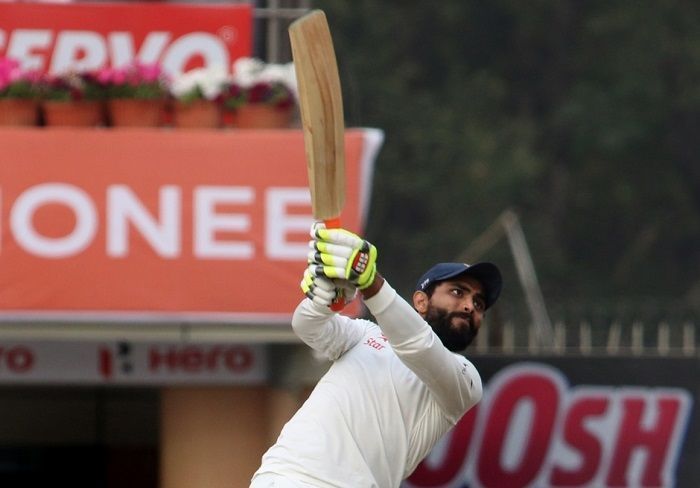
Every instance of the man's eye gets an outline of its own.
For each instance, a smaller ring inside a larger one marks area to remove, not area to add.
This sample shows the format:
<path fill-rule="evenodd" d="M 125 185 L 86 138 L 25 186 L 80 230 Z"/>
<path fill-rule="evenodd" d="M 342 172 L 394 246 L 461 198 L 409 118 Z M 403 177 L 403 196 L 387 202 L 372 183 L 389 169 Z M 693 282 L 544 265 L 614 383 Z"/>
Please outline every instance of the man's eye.
<path fill-rule="evenodd" d="M 484 311 L 485 309 L 485 304 L 484 302 L 480 300 L 476 300 L 474 303 L 475 306 L 478 311 Z"/>
<path fill-rule="evenodd" d="M 451 290 L 453 295 L 458 296 L 462 296 L 463 292 L 462 290 L 458 288 L 455 288 Z"/>

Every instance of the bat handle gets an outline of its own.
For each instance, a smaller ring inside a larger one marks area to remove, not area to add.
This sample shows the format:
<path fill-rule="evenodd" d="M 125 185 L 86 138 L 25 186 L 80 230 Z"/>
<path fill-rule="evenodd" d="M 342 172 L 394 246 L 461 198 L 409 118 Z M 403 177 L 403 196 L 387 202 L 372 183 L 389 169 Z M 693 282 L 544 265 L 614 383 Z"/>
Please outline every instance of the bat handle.
<path fill-rule="evenodd" d="M 337 312 L 341 311 L 346 305 L 345 297 L 342 294 L 342 289 L 340 292 L 330 305 L 330 309 Z M 335 218 L 323 220 L 326 228 L 341 228 L 341 221 L 339 216 Z"/>
<path fill-rule="evenodd" d="M 340 217 L 335 217 L 337 218 L 328 219 L 324 220 L 324 225 L 325 223 L 326 228 L 340 228 L 341 226 L 341 221 Z"/>

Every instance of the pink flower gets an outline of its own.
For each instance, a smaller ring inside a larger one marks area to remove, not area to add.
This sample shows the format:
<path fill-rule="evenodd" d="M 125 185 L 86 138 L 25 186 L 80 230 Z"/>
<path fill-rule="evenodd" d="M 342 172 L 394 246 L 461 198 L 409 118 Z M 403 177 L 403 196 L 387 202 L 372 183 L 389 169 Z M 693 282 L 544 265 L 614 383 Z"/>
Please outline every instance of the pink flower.
<path fill-rule="evenodd" d="M 41 73 L 36 70 L 27 71 L 22 69 L 21 64 L 17 59 L 0 56 L 0 90 L 9 90 L 12 94 L 9 96 L 28 96 L 35 88 L 31 85 L 36 85 L 41 77 Z M 3 97 L 9 94 L 4 92 Z M 17 95 L 21 93 L 24 95 Z"/>
<path fill-rule="evenodd" d="M 25 79 L 25 72 L 21 68 L 20 63 L 16 60 L 12 58 L 0 58 L 0 82 L 6 86 L 11 83 Z"/>
<path fill-rule="evenodd" d="M 144 81 L 149 82 L 154 82 L 158 80 L 162 77 L 162 72 L 161 68 L 159 64 L 143 64 L 137 63 L 135 66 L 140 78 Z"/>
<path fill-rule="evenodd" d="M 19 68 L 20 65 L 18 61 L 12 58 L 0 57 L 0 76 L 4 76 L 8 73 Z"/>
<path fill-rule="evenodd" d="M 158 64 L 146 64 L 135 61 L 129 64 L 113 68 L 104 68 L 98 75 L 99 82 L 105 87 L 108 98 L 160 99 L 167 96 L 167 80 L 162 74 L 162 70 Z"/>
<path fill-rule="evenodd" d="M 114 69 L 107 67 L 98 71 L 97 76 L 98 81 L 103 84 L 106 84 L 112 81 Z"/>
<path fill-rule="evenodd" d="M 121 68 L 119 69 L 115 69 L 112 71 L 112 75 L 111 84 L 126 84 L 128 77 L 128 68 Z"/>

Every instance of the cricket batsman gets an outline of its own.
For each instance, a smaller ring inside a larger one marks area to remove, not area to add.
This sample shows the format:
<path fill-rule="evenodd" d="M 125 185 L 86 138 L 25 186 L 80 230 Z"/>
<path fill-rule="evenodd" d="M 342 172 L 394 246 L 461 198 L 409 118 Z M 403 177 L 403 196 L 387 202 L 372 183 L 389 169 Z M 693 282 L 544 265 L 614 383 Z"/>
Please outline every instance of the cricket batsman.
<path fill-rule="evenodd" d="M 309 260 L 300 286 L 306 296 L 293 313 L 292 328 L 306 344 L 331 361 L 331 367 L 318 383 L 307 400 L 283 428 L 275 444 L 263 455 L 261 465 L 252 477 L 251 488 L 398 488 L 440 439 L 482 396 L 482 382 L 474 365 L 461 353 L 479 332 L 486 311 L 497 301 L 502 285 L 501 273 L 493 263 L 439 263 L 427 270 L 418 281 L 410 304 L 401 298 L 377 270 L 377 250 L 374 245 L 345 229 L 330 229 L 319 223 L 312 225 Z M 328 308 L 341 292 L 349 302 L 358 292 L 376 321 L 349 318 Z"/>

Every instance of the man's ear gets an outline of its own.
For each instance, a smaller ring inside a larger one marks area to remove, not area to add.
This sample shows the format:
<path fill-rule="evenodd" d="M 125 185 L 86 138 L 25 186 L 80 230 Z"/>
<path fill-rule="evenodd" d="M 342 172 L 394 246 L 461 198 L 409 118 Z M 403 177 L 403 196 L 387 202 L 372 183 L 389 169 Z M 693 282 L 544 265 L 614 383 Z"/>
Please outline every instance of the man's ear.
<path fill-rule="evenodd" d="M 422 291 L 415 291 L 413 295 L 413 304 L 415 309 L 421 316 L 425 316 L 428 309 L 429 299 L 428 295 Z"/>

